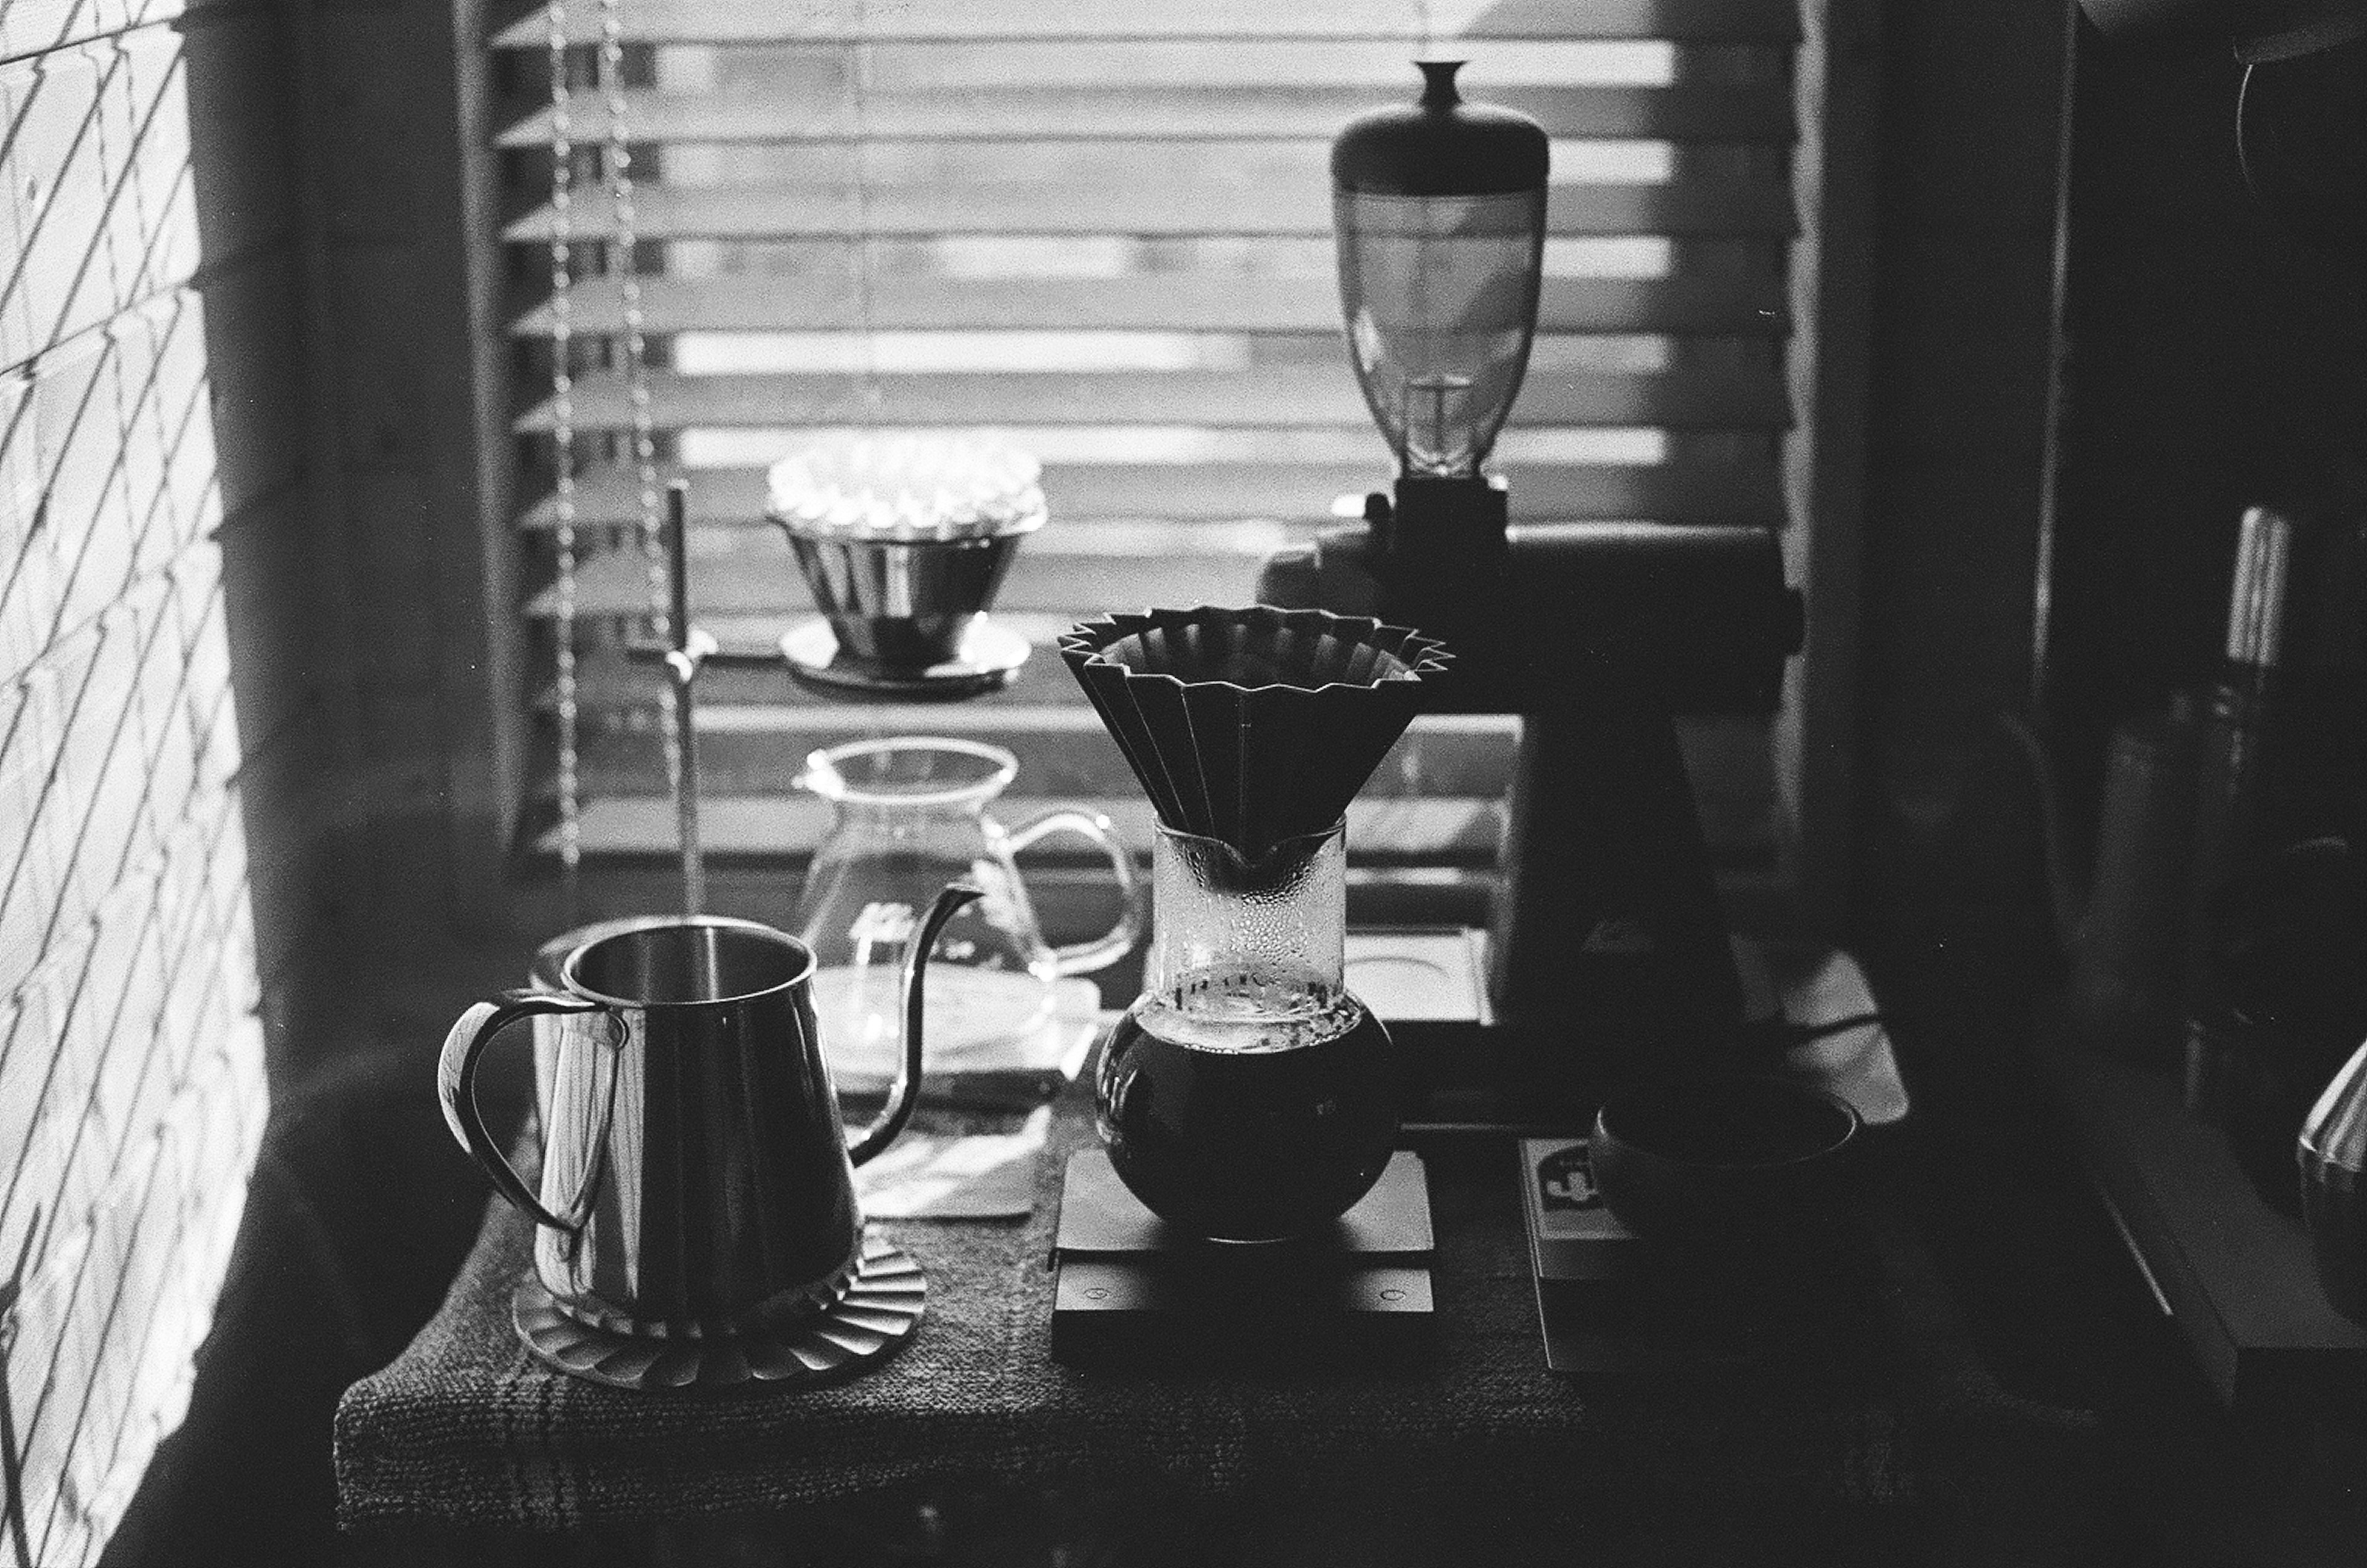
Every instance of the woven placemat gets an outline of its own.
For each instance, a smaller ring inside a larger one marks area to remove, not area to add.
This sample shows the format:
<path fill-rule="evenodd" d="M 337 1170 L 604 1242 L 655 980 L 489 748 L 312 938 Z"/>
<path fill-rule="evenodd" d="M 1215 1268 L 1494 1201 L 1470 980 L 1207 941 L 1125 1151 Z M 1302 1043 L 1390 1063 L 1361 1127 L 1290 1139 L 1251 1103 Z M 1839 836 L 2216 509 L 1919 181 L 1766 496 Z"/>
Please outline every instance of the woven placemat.
<path fill-rule="evenodd" d="M 1452 1498 L 1464 1506 L 1495 1495 L 1554 1495 L 1676 1508 L 1908 1503 L 1960 1478 L 1981 1455 L 2011 1451 L 2036 1421 L 1999 1393 L 1973 1353 L 1929 1258 L 1891 1205 L 1874 1203 L 1865 1312 L 1836 1355 L 1829 1332 L 1802 1341 L 1783 1323 L 1709 1347 L 1673 1332 L 1612 1347 L 1610 1375 L 1572 1381 L 1545 1368 L 1508 1147 L 1432 1160 L 1439 1336 L 1421 1365 L 1227 1375 L 1079 1370 L 1052 1361 L 1048 1350 L 1057 1175 L 1068 1153 L 1093 1141 L 1087 1110 L 1063 1104 L 1037 1172 L 1039 1202 L 1025 1221 L 900 1222 L 886 1229 L 928 1272 L 929 1311 L 912 1348 L 879 1370 L 839 1387 L 711 1397 L 629 1394 L 556 1374 L 523 1352 L 509 1324 L 509 1292 L 528 1259 L 528 1223 L 497 1202 L 439 1313 L 394 1363 L 347 1390 L 334 1421 L 341 1517 L 348 1526 L 395 1520 L 555 1528 L 613 1520 L 762 1511 L 909 1485 L 1084 1484 L 1205 1492 L 1263 1484 Z"/>

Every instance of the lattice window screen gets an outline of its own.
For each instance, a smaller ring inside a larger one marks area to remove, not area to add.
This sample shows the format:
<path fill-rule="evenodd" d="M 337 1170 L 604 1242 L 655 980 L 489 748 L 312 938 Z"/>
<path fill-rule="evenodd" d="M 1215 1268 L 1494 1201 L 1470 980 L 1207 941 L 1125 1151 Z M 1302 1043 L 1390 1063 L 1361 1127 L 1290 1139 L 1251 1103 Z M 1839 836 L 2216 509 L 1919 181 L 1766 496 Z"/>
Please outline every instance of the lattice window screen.
<path fill-rule="evenodd" d="M 220 516 L 202 316 L 181 36 L 171 0 L 15 0 L 0 12 L 0 1275 L 21 1291 L 6 1323 L 6 1393 L 22 1470 L 25 1541 L 42 1568 L 95 1561 L 162 1437 L 177 1426 L 236 1231 L 266 1108 L 219 548 L 211 536 Z"/>
<path fill-rule="evenodd" d="M 1079 615 L 1151 603 L 1246 602 L 1262 558 L 1389 473 L 1340 344 L 1326 159 L 1329 138 L 1356 111 L 1414 96 L 1417 51 L 1467 57 L 1466 91 L 1537 115 L 1556 140 L 1542 336 L 1498 459 L 1512 482 L 1516 520 L 1594 518 L 1783 524 L 1777 448 L 1791 414 L 1784 377 L 1796 9 L 1790 0 L 1506 0 L 1499 4 L 1119 0 L 620 0 L 641 283 L 661 458 L 693 478 L 697 615 L 730 646 L 765 648 L 808 604 L 781 537 L 761 521 L 764 466 L 816 429 L 990 425 L 1011 431 L 1045 458 L 1053 523 L 1024 548 L 1001 603 L 1039 644 Z M 631 466 L 615 460 L 631 416 L 621 361 L 622 295 L 595 243 L 612 225 L 595 162 L 609 125 L 593 72 L 599 0 L 569 0 L 577 68 L 573 412 L 581 516 L 594 552 L 581 579 L 586 849 L 660 847 L 670 840 L 651 679 L 614 651 L 646 602 Z M 821 809 L 784 793 L 806 749 L 852 732 L 923 728 L 1002 735 L 1023 751 L 1022 793 L 1090 797 L 1122 821 L 1146 815 L 1120 761 L 1055 671 L 1037 670 L 1010 694 L 965 707 L 855 709 L 803 699 L 775 671 L 715 671 L 701 688 L 709 847 L 776 850 L 811 841 Z M 526 531 L 547 584 L 551 525 L 548 10 L 539 6 L 497 29 L 509 218 Z M 1510 721 L 1428 721 L 1360 801 L 1352 840 L 1419 857 L 1489 856 L 1512 739 Z M 1713 837 L 1764 835 L 1764 742 L 1741 804 L 1710 798 Z M 523 608 L 547 637 L 558 596 L 543 588 Z"/>

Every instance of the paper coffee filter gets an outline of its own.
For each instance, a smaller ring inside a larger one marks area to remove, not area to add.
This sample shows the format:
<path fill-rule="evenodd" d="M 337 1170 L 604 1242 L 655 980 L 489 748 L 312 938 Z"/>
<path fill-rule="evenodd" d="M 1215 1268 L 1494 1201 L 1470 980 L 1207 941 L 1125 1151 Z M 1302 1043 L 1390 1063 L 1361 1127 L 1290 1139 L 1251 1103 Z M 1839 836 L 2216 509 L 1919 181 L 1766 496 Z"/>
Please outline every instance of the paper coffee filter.
<path fill-rule="evenodd" d="M 1060 639 L 1062 654 L 1168 827 L 1219 840 L 1254 859 L 1283 840 L 1322 831 L 1335 822 L 1418 711 L 1422 676 L 1441 673 L 1448 656 L 1435 640 L 1367 618 L 1258 606 L 1245 609 L 1200 608 L 1107 615 L 1081 623 Z"/>
<path fill-rule="evenodd" d="M 1001 536 L 1031 531 L 1044 522 L 1046 512 L 1038 460 L 992 433 L 871 434 L 842 432 L 818 438 L 774 465 L 768 472 L 768 515 L 795 535 L 907 541 Z"/>

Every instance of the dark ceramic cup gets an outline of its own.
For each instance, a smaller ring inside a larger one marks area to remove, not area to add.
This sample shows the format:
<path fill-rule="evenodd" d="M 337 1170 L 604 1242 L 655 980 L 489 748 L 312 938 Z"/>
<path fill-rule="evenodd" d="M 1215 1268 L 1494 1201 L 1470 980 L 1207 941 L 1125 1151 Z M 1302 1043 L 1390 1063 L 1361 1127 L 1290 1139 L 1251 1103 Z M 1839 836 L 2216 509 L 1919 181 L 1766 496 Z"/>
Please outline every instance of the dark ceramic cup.
<path fill-rule="evenodd" d="M 1600 1108 L 1591 1140 L 1591 1168 L 1605 1204 L 1630 1230 L 1653 1240 L 1772 1243 L 1825 1229 L 1840 1213 L 1863 1123 L 1854 1110 L 1836 1097 L 1795 1081 L 1773 1077 L 1701 1073 L 1641 1080 L 1614 1092 Z"/>

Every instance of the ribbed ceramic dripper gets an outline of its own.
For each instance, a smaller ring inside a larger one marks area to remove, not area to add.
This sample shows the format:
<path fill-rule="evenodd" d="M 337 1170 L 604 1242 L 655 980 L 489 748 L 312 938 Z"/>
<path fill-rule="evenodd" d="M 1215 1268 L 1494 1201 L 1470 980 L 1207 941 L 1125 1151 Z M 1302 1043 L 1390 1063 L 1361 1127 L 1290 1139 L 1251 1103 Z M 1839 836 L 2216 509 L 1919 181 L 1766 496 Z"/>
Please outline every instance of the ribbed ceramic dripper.
<path fill-rule="evenodd" d="M 1253 860 L 1282 840 L 1322 832 L 1336 821 L 1419 709 L 1421 679 L 1442 673 L 1449 656 L 1434 639 L 1368 618 L 1258 607 L 1160 609 L 1082 621 L 1060 639 L 1061 655 L 1094 705 L 1168 828 L 1224 841 Z"/>

